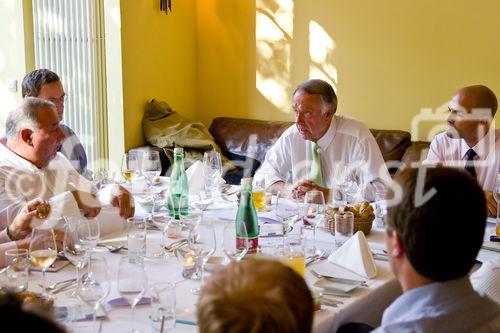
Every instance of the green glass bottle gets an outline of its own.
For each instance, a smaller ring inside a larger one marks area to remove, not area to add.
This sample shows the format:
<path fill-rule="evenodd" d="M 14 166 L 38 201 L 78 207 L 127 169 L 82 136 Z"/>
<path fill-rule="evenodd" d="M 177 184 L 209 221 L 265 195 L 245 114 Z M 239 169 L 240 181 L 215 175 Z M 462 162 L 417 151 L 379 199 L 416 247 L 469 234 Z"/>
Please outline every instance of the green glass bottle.
<path fill-rule="evenodd" d="M 188 215 L 188 200 L 189 190 L 187 178 L 184 166 L 184 157 L 183 148 L 177 147 L 174 150 L 174 160 L 173 167 L 170 178 L 170 196 L 168 204 L 169 214 L 176 219 L 179 220 L 181 215 Z"/>
<path fill-rule="evenodd" d="M 240 200 L 235 222 L 236 226 L 236 238 L 237 248 L 239 249 L 243 248 L 243 239 L 244 235 L 239 234 L 238 230 L 242 230 L 241 225 L 244 224 L 246 228 L 249 247 L 248 254 L 253 254 L 257 252 L 258 247 L 259 225 L 256 210 L 253 203 L 252 192 L 252 178 L 243 178 L 241 181 L 240 196 Z"/>

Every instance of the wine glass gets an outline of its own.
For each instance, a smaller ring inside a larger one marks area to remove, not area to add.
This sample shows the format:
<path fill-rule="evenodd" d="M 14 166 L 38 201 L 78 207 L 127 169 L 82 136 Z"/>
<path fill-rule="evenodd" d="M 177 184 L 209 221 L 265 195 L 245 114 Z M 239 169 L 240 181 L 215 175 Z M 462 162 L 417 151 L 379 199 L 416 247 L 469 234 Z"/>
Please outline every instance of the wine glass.
<path fill-rule="evenodd" d="M 249 247 L 247 232 L 245 224 L 241 223 L 237 229 L 235 222 L 229 222 L 224 225 L 223 235 L 222 246 L 223 251 L 230 261 L 239 261 L 247 254 Z"/>
<path fill-rule="evenodd" d="M 298 204 L 294 201 L 290 200 L 285 192 L 278 192 L 276 202 L 275 214 L 280 220 L 283 226 L 283 233 L 284 241 L 286 240 L 286 236 L 295 220 L 299 217 L 299 213 L 300 209 Z"/>
<path fill-rule="evenodd" d="M 205 184 L 205 190 L 213 194 L 214 194 L 216 185 L 218 180 L 222 175 L 222 166 L 221 157 L 219 153 L 214 149 L 210 151 L 206 151 L 204 154 L 203 163 L 203 173 Z"/>
<path fill-rule="evenodd" d="M 46 269 L 53 264 L 57 256 L 57 248 L 53 228 L 46 228 L 40 227 L 38 228 L 33 228 L 30 242 L 29 247 L 29 255 L 31 263 L 36 266 L 42 268 L 42 276 L 43 292 L 44 296 L 48 297 L 46 286 L 46 276 L 45 278 Z"/>
<path fill-rule="evenodd" d="M 196 227 L 190 230 L 188 238 L 188 246 L 190 250 L 192 250 L 196 257 L 196 261 L 201 267 L 201 286 L 203 286 L 204 280 L 204 273 L 205 265 L 209 258 L 215 251 L 216 247 L 216 243 L 215 230 L 212 224 L 206 222 L 202 222 Z M 192 294 L 199 295 L 201 291 L 201 287 L 197 288 L 193 288 L 190 290 Z"/>
<path fill-rule="evenodd" d="M 356 200 L 360 199 L 361 193 L 365 185 L 365 179 L 363 171 L 361 167 L 357 164 L 353 165 L 346 166 L 346 169 L 343 175 L 343 183 L 342 187 L 345 194 L 346 200 L 348 202 L 356 202 Z"/>
<path fill-rule="evenodd" d="M 148 283 L 143 261 L 141 260 L 134 260 L 124 256 L 120 261 L 118 272 L 118 278 L 117 285 L 118 291 L 123 298 L 130 304 L 132 312 L 132 322 L 135 322 L 135 307 L 142 297 L 147 289 Z M 140 332 L 142 331 L 132 328 L 132 332 Z"/>
<path fill-rule="evenodd" d="M 151 186 L 160 175 L 161 173 L 161 164 L 160 157 L 158 151 L 147 151 L 142 153 L 141 172 L 148 181 Z"/>
<path fill-rule="evenodd" d="M 107 262 L 104 256 L 100 255 L 93 255 L 88 261 L 87 273 L 82 280 L 79 286 L 77 286 L 77 294 L 79 298 L 93 309 L 92 315 L 94 322 L 96 319 L 96 314 L 101 302 L 110 294 L 110 279 Z"/>
<path fill-rule="evenodd" d="M 317 190 L 313 190 L 306 193 L 304 199 L 303 214 L 304 218 L 303 219 L 306 226 L 313 226 L 313 251 L 316 255 L 318 252 L 316 240 L 316 230 L 319 224 L 322 220 L 324 215 L 325 209 L 325 204 L 324 197 L 322 192 Z"/>
<path fill-rule="evenodd" d="M 100 223 L 98 219 L 94 218 L 82 218 L 78 220 L 77 228 L 77 232 L 81 243 L 85 245 L 89 253 L 93 251 L 100 239 Z"/>
<path fill-rule="evenodd" d="M 138 153 L 136 152 L 131 152 L 123 154 L 121 164 L 121 173 L 124 179 L 131 185 L 136 176 L 138 175 L 139 171 L 139 162 Z"/>
<path fill-rule="evenodd" d="M 77 286 L 80 285 L 80 271 L 84 266 L 87 259 L 88 250 L 88 246 L 82 240 L 79 233 L 78 225 L 79 221 L 76 221 L 66 218 L 66 224 L 64 236 L 63 241 L 63 251 L 66 258 L 75 266 L 76 272 L 76 280 Z M 76 297 L 76 291 L 71 295 Z"/>

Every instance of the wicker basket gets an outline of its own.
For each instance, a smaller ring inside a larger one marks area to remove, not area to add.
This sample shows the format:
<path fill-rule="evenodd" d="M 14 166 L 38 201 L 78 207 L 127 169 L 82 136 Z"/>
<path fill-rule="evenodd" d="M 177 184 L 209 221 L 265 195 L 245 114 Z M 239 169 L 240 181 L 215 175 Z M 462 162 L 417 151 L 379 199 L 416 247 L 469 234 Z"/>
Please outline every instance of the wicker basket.
<path fill-rule="evenodd" d="M 354 220 L 354 228 L 353 233 L 356 233 L 358 231 L 362 231 L 366 236 L 371 232 L 372 224 L 374 219 L 374 215 L 371 215 L 368 219 L 364 219 L 360 216 L 355 215 Z M 326 230 L 330 232 L 333 236 L 335 233 L 335 226 L 334 215 L 340 210 L 337 208 L 327 208 L 325 216 L 325 226 Z"/>

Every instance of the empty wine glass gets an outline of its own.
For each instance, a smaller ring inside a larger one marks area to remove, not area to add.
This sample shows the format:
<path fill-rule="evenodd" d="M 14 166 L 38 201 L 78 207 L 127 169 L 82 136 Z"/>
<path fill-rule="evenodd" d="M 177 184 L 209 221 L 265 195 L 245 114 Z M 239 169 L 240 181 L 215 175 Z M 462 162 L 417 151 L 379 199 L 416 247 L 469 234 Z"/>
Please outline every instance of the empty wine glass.
<path fill-rule="evenodd" d="M 205 189 L 210 193 L 215 194 L 216 185 L 218 181 L 222 175 L 222 166 L 221 157 L 219 153 L 214 149 L 210 151 L 206 151 L 204 154 L 203 163 L 203 173 L 205 184 Z"/>
<path fill-rule="evenodd" d="M 48 228 L 40 227 L 38 228 L 33 228 L 29 248 L 29 256 L 32 264 L 42 269 L 42 278 L 43 292 L 44 296 L 48 297 L 46 286 L 46 276 L 45 278 L 46 269 L 53 264 L 57 256 L 57 248 L 53 228 Z"/>
<path fill-rule="evenodd" d="M 347 166 L 345 171 L 343 175 L 343 179 L 342 188 L 346 198 L 345 198 L 347 202 L 355 202 L 362 199 L 361 194 L 364 188 L 365 184 L 365 179 L 363 170 L 358 163 L 351 165 Z"/>
<path fill-rule="evenodd" d="M 224 225 L 222 245 L 223 251 L 230 261 L 239 261 L 247 254 L 249 247 L 247 232 L 245 224 L 241 223 L 237 229 L 235 222 L 229 222 Z"/>
<path fill-rule="evenodd" d="M 120 261 L 118 273 L 118 278 L 117 285 L 118 291 L 123 298 L 130 304 L 132 312 L 132 322 L 135 322 L 135 307 L 141 299 L 146 291 L 148 283 L 143 261 L 141 260 L 133 260 L 127 257 L 123 257 Z M 131 332 L 140 332 L 142 331 L 132 328 Z"/>
<path fill-rule="evenodd" d="M 212 224 L 207 222 L 202 222 L 196 227 L 190 230 L 188 238 L 188 245 L 190 250 L 192 250 L 196 257 L 196 262 L 200 265 L 201 269 L 201 286 L 203 286 L 204 280 L 204 273 L 205 265 L 209 258 L 215 251 L 216 247 L 216 243 L 215 230 Z M 201 287 L 197 288 L 193 288 L 190 290 L 193 295 L 200 295 Z"/>
<path fill-rule="evenodd" d="M 148 181 L 151 186 L 158 177 L 161 173 L 161 164 L 160 157 L 158 151 L 147 151 L 142 153 L 141 173 Z"/>
<path fill-rule="evenodd" d="M 131 153 L 127 153 L 123 154 L 121 164 L 121 173 L 124 179 L 131 185 L 136 176 L 138 175 L 140 170 L 139 167 L 139 162 L 138 153 L 136 152 L 129 152 Z"/>
<path fill-rule="evenodd" d="M 92 315 L 94 322 L 96 318 L 96 314 L 101 302 L 109 295 L 110 289 L 110 279 L 107 262 L 104 256 L 100 255 L 93 255 L 88 261 L 87 273 L 82 280 L 80 284 L 77 288 L 77 294 L 79 298 L 93 309 Z"/>
<path fill-rule="evenodd" d="M 76 278 L 77 286 L 81 285 L 80 284 L 80 271 L 85 265 L 87 258 L 87 254 L 88 246 L 82 240 L 78 231 L 79 231 L 78 225 L 79 221 L 77 221 L 66 218 L 66 224 L 63 242 L 63 251 L 66 258 L 75 266 L 76 274 Z M 76 291 L 71 295 L 76 297 Z"/>
<path fill-rule="evenodd" d="M 313 227 L 313 251 L 315 255 L 318 251 L 316 239 L 316 230 L 323 218 L 325 210 L 325 204 L 324 197 L 322 192 L 317 190 L 313 190 L 306 193 L 304 198 L 303 215 L 304 225 Z"/>

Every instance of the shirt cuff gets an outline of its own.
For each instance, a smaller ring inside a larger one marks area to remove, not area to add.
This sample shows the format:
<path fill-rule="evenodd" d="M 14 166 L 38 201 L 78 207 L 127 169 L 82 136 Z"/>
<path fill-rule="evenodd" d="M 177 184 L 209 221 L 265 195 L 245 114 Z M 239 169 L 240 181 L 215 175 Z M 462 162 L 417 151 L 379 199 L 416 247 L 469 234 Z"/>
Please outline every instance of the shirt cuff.
<path fill-rule="evenodd" d="M 7 229 L 8 227 L 6 228 L 0 232 L 0 244 L 10 242 L 12 241 L 8 235 L 7 234 Z"/>

